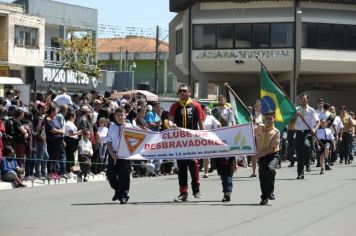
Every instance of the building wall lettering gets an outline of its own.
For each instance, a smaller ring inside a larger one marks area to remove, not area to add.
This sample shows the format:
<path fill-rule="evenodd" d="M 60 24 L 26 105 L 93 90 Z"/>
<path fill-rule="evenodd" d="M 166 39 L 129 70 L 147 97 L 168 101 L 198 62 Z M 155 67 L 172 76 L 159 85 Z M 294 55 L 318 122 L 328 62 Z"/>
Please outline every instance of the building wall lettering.
<path fill-rule="evenodd" d="M 212 59 L 223 59 L 246 60 L 251 60 L 256 58 L 257 55 L 260 59 L 279 59 L 277 60 L 292 59 L 293 55 L 292 50 L 288 49 L 267 49 L 265 50 L 201 50 L 195 52 L 195 57 L 197 60 Z"/>
<path fill-rule="evenodd" d="M 60 69 L 54 68 L 43 68 L 43 77 L 42 81 L 45 82 L 51 82 L 52 78 L 53 79 L 53 83 L 74 84 L 81 85 L 88 85 L 90 81 L 89 77 L 86 74 L 78 72 L 75 72 L 71 70 L 62 70 L 58 71 Z M 56 76 L 57 71 L 58 72 L 58 73 Z M 53 77 L 56 75 L 54 79 Z"/>

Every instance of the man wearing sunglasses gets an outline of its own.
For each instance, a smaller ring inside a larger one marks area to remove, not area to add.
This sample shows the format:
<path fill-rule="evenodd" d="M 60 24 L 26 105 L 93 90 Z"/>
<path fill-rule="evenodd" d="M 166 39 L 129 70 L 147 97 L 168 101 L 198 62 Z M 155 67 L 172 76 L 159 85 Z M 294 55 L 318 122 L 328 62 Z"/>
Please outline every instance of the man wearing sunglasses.
<path fill-rule="evenodd" d="M 204 128 L 203 124 L 204 116 L 203 110 L 198 102 L 194 101 L 190 98 L 191 94 L 190 89 L 187 85 L 183 84 L 179 87 L 177 95 L 180 101 L 174 103 L 170 108 L 169 117 L 169 124 L 170 128 L 174 128 L 178 127 L 186 129 L 197 130 L 203 130 Z M 191 160 L 177 160 L 178 170 L 179 187 L 180 195 L 173 202 L 182 202 L 187 201 L 188 197 L 188 175 L 187 171 L 188 167 L 191 175 L 192 181 L 191 185 L 192 185 L 193 196 L 196 198 L 201 198 L 199 186 L 200 186 L 199 179 L 199 169 L 198 160 L 195 159 Z"/>

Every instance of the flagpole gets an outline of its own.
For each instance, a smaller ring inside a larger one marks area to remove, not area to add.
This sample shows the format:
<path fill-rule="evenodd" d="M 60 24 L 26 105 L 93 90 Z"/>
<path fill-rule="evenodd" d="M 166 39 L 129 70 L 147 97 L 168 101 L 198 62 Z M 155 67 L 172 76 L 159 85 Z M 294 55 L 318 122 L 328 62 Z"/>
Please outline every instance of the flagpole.
<path fill-rule="evenodd" d="M 267 68 L 264 64 L 257 55 L 256 58 L 264 68 L 266 70 L 270 77 L 276 85 L 283 93 L 289 101 L 292 105 L 293 104 L 290 99 L 286 94 L 283 89 L 279 84 L 273 75 Z M 301 115 L 298 111 L 297 114 L 302 120 L 304 124 L 308 127 L 309 131 L 312 131 L 312 129 L 306 121 Z M 316 133 L 311 132 L 319 143 L 320 145 L 324 147 L 324 146 L 320 141 L 316 135 Z"/>
<path fill-rule="evenodd" d="M 224 84 L 233 94 L 238 100 L 247 111 L 248 111 L 247 107 L 246 106 L 235 92 L 228 83 L 224 83 Z"/>

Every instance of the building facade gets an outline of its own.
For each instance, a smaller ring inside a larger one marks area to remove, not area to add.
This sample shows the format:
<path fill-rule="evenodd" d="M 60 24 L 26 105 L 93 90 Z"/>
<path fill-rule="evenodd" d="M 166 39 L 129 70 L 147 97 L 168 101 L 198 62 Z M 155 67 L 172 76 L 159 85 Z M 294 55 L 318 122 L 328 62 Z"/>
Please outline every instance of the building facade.
<path fill-rule="evenodd" d="M 99 38 L 97 42 L 98 56 L 104 70 L 112 71 L 116 71 L 116 80 L 121 81 L 116 88 L 114 84 L 115 89 L 121 90 L 125 88 L 132 89 L 141 89 L 155 92 L 155 84 L 158 80 L 158 91 L 160 95 L 168 94 L 176 91 L 177 87 L 177 79 L 168 69 L 169 64 L 168 59 L 169 45 L 164 42 L 160 43 L 158 50 L 157 79 L 155 70 L 156 64 L 156 40 L 152 38 L 133 36 L 128 36 L 125 38 Z M 129 80 L 127 83 L 121 83 L 125 78 Z"/>
<path fill-rule="evenodd" d="M 70 92 L 83 92 L 91 89 L 106 90 L 106 83 L 101 79 L 99 85 L 96 79 L 90 78 L 87 75 L 74 72 L 63 67 L 65 59 L 60 56 L 59 52 L 63 47 L 62 42 L 70 37 L 70 34 L 75 33 L 89 34 L 96 43 L 98 23 L 98 10 L 86 7 L 74 5 L 48 0 L 18 0 L 14 2 L 20 4 L 24 7 L 27 13 L 39 16 L 45 19 L 45 28 L 43 60 L 45 64 L 41 67 L 37 67 L 35 72 L 36 84 L 36 91 L 46 92 L 49 89 L 57 90 L 61 87 L 66 86 Z M 104 71 L 104 79 L 107 76 Z"/>
<path fill-rule="evenodd" d="M 35 69 L 44 66 L 44 57 L 45 25 L 43 17 L 27 14 L 25 10 L 21 5 L 4 3 L 0 3 L 0 76 L 5 77 L 17 77 L 22 79 L 24 83 L 33 84 L 35 79 Z M 4 89 L 2 85 L 0 89 Z"/>
<path fill-rule="evenodd" d="M 231 1 L 215 0 L 170 0 L 170 10 L 178 13 L 170 24 L 170 52 L 171 70 L 180 80 L 192 84 L 198 83 L 196 94 L 201 98 L 207 98 L 208 84 L 218 84 L 222 94 L 225 90 L 223 84 L 227 82 L 233 87 L 247 104 L 253 104 L 255 99 L 259 98 L 260 65 L 256 56 L 261 59 L 287 93 L 294 99 L 302 92 L 309 92 L 312 102 L 318 97 L 323 97 L 337 105 L 345 104 L 355 109 L 356 92 L 356 1 L 349 0 L 301 1 L 296 0 L 274 1 L 240 0 Z"/>

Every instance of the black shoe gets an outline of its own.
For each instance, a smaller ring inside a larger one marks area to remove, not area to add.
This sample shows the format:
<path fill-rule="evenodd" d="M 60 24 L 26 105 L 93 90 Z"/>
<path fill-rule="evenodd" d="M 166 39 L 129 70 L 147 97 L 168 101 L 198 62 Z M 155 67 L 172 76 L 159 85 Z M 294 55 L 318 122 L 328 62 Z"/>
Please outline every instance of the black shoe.
<path fill-rule="evenodd" d="M 304 179 L 304 175 L 300 175 L 295 179 Z"/>
<path fill-rule="evenodd" d="M 192 195 L 196 198 L 202 198 L 202 194 L 199 192 L 197 192 Z"/>
<path fill-rule="evenodd" d="M 231 198 L 231 194 L 229 191 L 228 193 L 224 193 L 223 197 L 222 202 L 230 202 Z"/>
<path fill-rule="evenodd" d="M 113 195 L 112 201 L 116 201 L 119 200 L 119 196 L 118 192 L 115 192 L 114 197 Z"/>
<path fill-rule="evenodd" d="M 309 167 L 307 167 L 306 170 L 306 172 L 311 172 L 311 168 Z"/>
<path fill-rule="evenodd" d="M 274 193 L 271 193 L 268 199 L 271 200 L 275 200 L 275 196 Z"/>
<path fill-rule="evenodd" d="M 324 168 L 322 168 L 320 172 L 320 175 L 323 175 L 324 173 Z"/>
<path fill-rule="evenodd" d="M 290 168 L 294 167 L 294 164 L 289 164 L 288 167 Z"/>
<path fill-rule="evenodd" d="M 127 196 L 128 197 L 124 197 L 120 199 L 120 204 L 126 204 L 128 201 L 129 197 Z"/>
<path fill-rule="evenodd" d="M 248 177 L 253 178 L 258 176 L 256 174 L 252 174 Z"/>
<path fill-rule="evenodd" d="M 342 164 L 343 162 L 344 161 L 340 159 L 339 164 Z"/>
<path fill-rule="evenodd" d="M 188 193 L 181 193 L 178 197 L 174 199 L 174 202 L 184 202 L 188 200 Z"/>
<path fill-rule="evenodd" d="M 267 205 L 268 204 L 268 200 L 266 199 L 262 199 L 260 203 L 260 205 Z"/>
<path fill-rule="evenodd" d="M 320 167 L 320 164 L 317 164 L 316 167 Z"/>
<path fill-rule="evenodd" d="M 326 170 L 332 170 L 332 167 L 331 169 L 329 165 L 327 165 L 325 169 Z"/>

